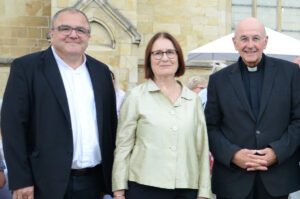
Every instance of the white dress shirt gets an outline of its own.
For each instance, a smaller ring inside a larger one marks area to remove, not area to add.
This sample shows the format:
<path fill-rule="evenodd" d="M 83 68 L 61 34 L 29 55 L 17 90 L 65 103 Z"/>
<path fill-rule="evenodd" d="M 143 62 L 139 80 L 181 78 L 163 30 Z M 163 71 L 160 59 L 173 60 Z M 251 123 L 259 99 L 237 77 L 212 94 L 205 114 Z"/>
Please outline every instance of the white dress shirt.
<path fill-rule="evenodd" d="M 118 118 L 119 117 L 120 107 L 121 109 L 122 102 L 125 96 L 125 92 L 122 90 L 118 88 L 115 89 L 116 98 L 117 114 Z"/>
<path fill-rule="evenodd" d="M 199 95 L 200 99 L 201 98 L 203 109 L 205 109 L 207 100 L 207 88 L 205 88 L 201 90 L 198 95 Z"/>
<path fill-rule="evenodd" d="M 73 154 L 72 169 L 79 169 L 84 168 L 93 167 L 100 163 L 101 163 L 101 155 L 99 143 L 99 139 L 97 121 L 95 102 L 93 88 L 88 70 L 86 66 L 86 58 L 84 55 L 84 62 L 78 68 L 74 69 L 65 63 L 56 53 L 52 46 L 52 51 L 56 60 L 64 85 L 67 97 L 71 120 L 72 127 L 73 141 Z"/>

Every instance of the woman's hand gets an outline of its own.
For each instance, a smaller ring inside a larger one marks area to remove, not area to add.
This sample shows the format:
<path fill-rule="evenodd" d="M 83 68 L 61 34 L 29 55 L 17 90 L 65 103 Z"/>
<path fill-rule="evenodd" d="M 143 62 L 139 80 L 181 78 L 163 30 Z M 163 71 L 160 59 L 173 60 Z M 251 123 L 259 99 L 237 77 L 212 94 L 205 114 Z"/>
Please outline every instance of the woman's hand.
<path fill-rule="evenodd" d="M 125 190 L 117 190 L 119 191 L 115 191 L 113 194 L 114 199 L 125 199 Z"/>

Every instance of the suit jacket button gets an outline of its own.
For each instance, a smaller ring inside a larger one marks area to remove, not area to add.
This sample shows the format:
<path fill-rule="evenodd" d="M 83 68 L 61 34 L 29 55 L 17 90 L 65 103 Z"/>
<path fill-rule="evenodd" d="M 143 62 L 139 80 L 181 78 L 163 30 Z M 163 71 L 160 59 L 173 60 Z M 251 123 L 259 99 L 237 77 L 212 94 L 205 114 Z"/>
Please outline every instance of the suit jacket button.
<path fill-rule="evenodd" d="M 261 132 L 258 130 L 256 130 L 256 134 L 259 135 Z"/>

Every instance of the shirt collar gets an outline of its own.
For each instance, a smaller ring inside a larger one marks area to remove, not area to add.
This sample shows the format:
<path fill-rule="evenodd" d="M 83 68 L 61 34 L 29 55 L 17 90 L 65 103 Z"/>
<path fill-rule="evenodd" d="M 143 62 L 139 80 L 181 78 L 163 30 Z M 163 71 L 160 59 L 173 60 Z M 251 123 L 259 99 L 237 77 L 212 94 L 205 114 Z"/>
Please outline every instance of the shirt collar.
<path fill-rule="evenodd" d="M 191 91 L 179 81 L 177 81 L 182 87 L 182 91 L 180 97 L 181 98 L 188 100 L 191 100 L 193 96 L 194 92 L 193 94 L 192 91 Z M 155 83 L 152 79 L 149 79 L 147 82 L 147 87 L 149 92 L 153 92 L 162 90 L 155 84 Z"/>
<path fill-rule="evenodd" d="M 265 60 L 265 56 L 263 52 L 262 57 L 262 59 L 261 60 L 257 66 L 257 71 L 264 70 Z M 238 61 L 241 71 L 248 71 L 246 64 L 244 63 L 241 57 L 240 56 Z"/>
<path fill-rule="evenodd" d="M 149 79 L 147 82 L 147 87 L 149 92 L 159 91 L 160 89 L 155 83 L 152 79 Z"/>
<path fill-rule="evenodd" d="M 191 100 L 193 96 L 195 93 L 189 89 L 185 86 L 183 85 L 182 93 L 181 94 L 181 98 L 183 98 L 187 100 Z"/>

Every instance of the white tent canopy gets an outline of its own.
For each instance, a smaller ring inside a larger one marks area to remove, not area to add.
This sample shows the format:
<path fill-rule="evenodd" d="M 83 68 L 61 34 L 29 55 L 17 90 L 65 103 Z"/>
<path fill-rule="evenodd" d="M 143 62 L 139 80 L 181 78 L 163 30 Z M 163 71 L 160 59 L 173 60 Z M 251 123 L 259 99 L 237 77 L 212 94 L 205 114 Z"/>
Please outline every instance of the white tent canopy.
<path fill-rule="evenodd" d="M 211 60 L 215 61 L 219 60 L 232 61 L 237 61 L 239 54 L 235 49 L 232 41 L 233 33 L 230 34 L 209 43 L 194 50 L 188 52 L 188 58 L 187 62 L 205 60 Z M 266 28 L 266 32 L 268 37 L 269 37 L 267 46 L 263 53 L 270 56 L 287 60 L 292 61 L 298 57 L 300 57 L 300 41 L 291 37 L 278 32 L 273 30 L 269 28 Z"/>

